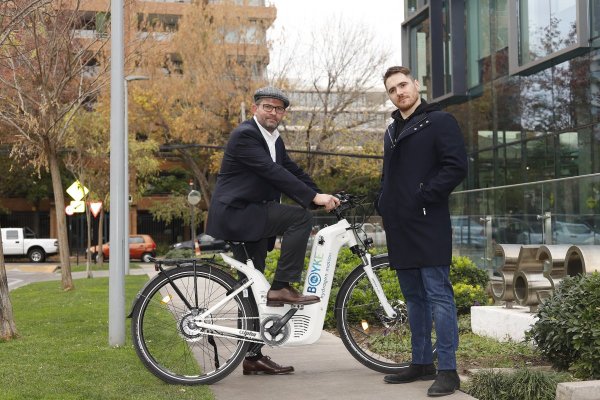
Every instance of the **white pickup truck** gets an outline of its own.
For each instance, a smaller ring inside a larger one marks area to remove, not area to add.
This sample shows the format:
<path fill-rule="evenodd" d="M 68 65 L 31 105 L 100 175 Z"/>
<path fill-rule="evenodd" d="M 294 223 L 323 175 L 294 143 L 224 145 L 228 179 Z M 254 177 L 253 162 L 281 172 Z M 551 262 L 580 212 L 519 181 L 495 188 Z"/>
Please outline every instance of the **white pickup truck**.
<path fill-rule="evenodd" d="M 26 256 L 33 262 L 43 262 L 48 255 L 56 254 L 58 251 L 58 239 L 39 239 L 31 229 L 27 228 L 1 228 L 1 236 L 4 255 L 8 257 L 22 256 Z"/>

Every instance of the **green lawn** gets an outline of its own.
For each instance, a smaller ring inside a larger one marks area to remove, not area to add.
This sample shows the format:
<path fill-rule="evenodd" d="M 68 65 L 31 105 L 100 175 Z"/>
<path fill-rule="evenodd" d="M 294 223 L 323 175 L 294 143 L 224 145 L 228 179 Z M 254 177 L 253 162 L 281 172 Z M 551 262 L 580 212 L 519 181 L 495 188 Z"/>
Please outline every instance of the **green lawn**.
<path fill-rule="evenodd" d="M 31 284 L 12 291 L 11 297 L 17 328 L 20 335 L 18 339 L 0 343 L 0 399 L 174 399 L 188 399 L 201 400 L 214 398 L 210 387 L 169 385 L 154 377 L 140 362 L 131 344 L 129 320 L 127 322 L 125 347 L 113 348 L 108 345 L 108 278 L 76 279 L 74 291 L 63 292 L 58 281 Z M 147 279 L 145 276 L 126 276 L 126 306 L 128 312 L 132 299 Z"/>

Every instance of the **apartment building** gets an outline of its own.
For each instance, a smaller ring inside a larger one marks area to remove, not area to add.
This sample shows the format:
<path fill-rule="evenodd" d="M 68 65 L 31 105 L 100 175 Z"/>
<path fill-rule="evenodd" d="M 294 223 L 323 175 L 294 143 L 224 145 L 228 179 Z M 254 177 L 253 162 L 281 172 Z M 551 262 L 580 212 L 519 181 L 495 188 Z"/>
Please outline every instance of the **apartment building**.
<path fill-rule="evenodd" d="M 143 48 L 143 43 L 151 44 L 170 56 L 172 63 L 177 68 L 177 54 L 171 53 L 171 46 L 175 37 L 174 32 L 178 31 L 181 18 L 192 9 L 197 1 L 202 1 L 206 7 L 222 8 L 227 12 L 233 12 L 243 18 L 244 32 L 238 29 L 226 32 L 226 44 L 222 50 L 228 55 L 238 58 L 240 53 L 235 47 L 243 45 L 245 61 L 253 66 L 252 73 L 258 78 L 262 78 L 269 61 L 269 51 L 266 38 L 266 31 L 273 23 L 276 17 L 276 9 L 264 0 L 123 0 L 125 13 L 125 38 L 126 53 L 130 54 Z M 103 46 L 103 51 L 87 60 L 87 74 L 94 75 L 108 62 L 110 49 L 110 0 L 81 0 L 77 8 L 78 18 L 73 27 L 75 39 L 90 40 L 94 46 Z M 55 235 L 56 227 L 54 204 L 50 201 L 44 201 L 39 204 L 32 204 L 24 199 L 2 199 L 0 203 L 4 208 L 10 210 L 10 214 L 0 214 L 0 223 L 4 226 L 33 226 L 38 234 L 44 236 Z M 143 209 L 148 202 L 137 204 L 132 204 L 130 212 L 130 227 L 132 233 L 154 231 L 155 240 L 167 243 L 173 243 L 188 233 L 180 220 L 165 227 L 154 221 L 149 213 Z M 85 236 L 85 219 L 83 215 L 74 214 L 68 220 L 72 247 L 82 249 L 82 243 L 72 243 L 76 238 Z M 76 9 L 77 2 L 68 0 L 60 4 L 67 9 Z M 126 74 L 135 73 L 135 62 L 129 60 L 126 67 Z M 2 152 L 2 157 L 6 157 L 9 152 Z"/>

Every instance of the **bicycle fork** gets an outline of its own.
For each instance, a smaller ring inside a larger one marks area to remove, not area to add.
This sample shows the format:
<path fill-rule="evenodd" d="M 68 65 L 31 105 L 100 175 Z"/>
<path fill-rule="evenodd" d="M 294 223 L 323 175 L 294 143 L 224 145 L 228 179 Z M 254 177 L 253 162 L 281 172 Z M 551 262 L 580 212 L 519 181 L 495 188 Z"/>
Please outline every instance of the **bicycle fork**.
<path fill-rule="evenodd" d="M 376 275 L 374 273 L 372 267 L 371 258 L 371 254 L 367 252 L 366 253 L 359 255 L 363 263 L 363 268 L 384 311 L 387 317 L 394 319 L 397 317 L 397 313 L 391 305 L 386 297 L 380 282 Z"/>

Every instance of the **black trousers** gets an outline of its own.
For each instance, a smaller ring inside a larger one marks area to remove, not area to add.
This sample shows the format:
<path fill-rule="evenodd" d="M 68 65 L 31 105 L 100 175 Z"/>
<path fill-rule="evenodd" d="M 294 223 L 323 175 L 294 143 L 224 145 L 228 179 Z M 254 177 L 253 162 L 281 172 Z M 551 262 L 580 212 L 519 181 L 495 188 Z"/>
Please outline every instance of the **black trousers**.
<path fill-rule="evenodd" d="M 262 240 L 254 242 L 245 242 L 247 256 L 241 246 L 234 246 L 233 251 L 234 259 L 245 263 L 248 255 L 258 270 L 264 273 L 266 256 L 269 249 L 269 241 L 276 236 L 282 236 L 281 251 L 274 278 L 275 280 L 285 282 L 299 282 L 301 279 L 308 239 L 312 228 L 312 214 L 307 210 L 297 206 L 282 204 L 270 201 L 267 205 L 267 220 Z"/>
<path fill-rule="evenodd" d="M 286 205 L 271 201 L 267 206 L 267 221 L 262 240 L 254 242 L 245 242 L 246 252 L 241 245 L 234 246 L 232 250 L 235 259 L 241 262 L 245 262 L 249 256 L 256 268 L 264 273 L 266 256 L 269 249 L 269 242 L 276 236 L 282 236 L 281 252 L 274 279 L 283 282 L 295 282 L 300 281 L 303 268 L 308 239 L 312 228 L 312 215 L 309 211 L 297 206 Z M 261 355 L 262 344 L 252 344 L 245 357 L 256 357 Z M 253 328 L 258 331 L 260 328 L 258 320 Z"/>

